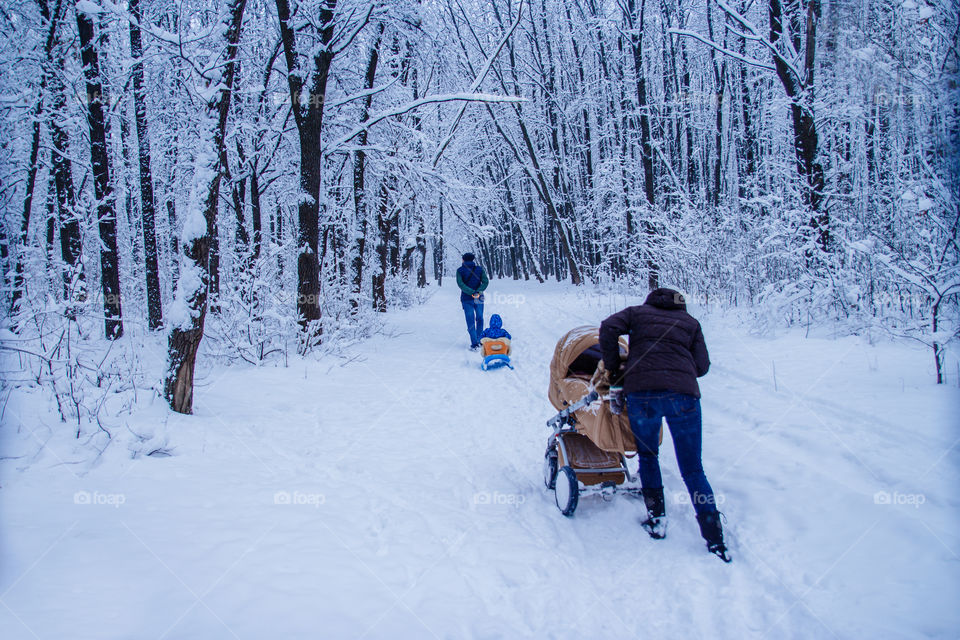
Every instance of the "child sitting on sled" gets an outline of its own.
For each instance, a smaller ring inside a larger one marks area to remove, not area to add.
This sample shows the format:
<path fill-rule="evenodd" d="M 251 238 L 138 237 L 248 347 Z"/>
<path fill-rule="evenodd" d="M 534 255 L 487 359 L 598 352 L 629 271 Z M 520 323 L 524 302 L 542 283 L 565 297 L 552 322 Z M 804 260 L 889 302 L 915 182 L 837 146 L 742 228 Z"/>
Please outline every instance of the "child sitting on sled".
<path fill-rule="evenodd" d="M 484 359 L 482 368 L 486 370 L 491 363 L 498 362 L 512 368 L 509 356 L 511 352 L 511 334 L 502 328 L 502 320 L 499 315 L 495 314 L 490 317 L 490 326 L 480 334 L 481 351 Z"/>

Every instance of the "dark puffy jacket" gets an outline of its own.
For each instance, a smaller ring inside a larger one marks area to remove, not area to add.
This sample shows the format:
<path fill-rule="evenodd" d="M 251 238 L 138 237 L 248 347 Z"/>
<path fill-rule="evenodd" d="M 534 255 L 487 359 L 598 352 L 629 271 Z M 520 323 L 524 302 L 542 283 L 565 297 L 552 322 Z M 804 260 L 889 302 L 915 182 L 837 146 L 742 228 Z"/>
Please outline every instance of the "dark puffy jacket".
<path fill-rule="evenodd" d="M 609 317 L 601 323 L 599 337 L 605 367 L 615 375 L 610 379 L 616 380 L 622 375 L 624 394 L 639 391 L 668 391 L 700 396 L 697 378 L 706 374 L 710 364 L 707 350 L 699 322 L 687 313 L 682 296 L 674 290 L 662 288 L 652 291 L 643 305 L 629 307 Z M 619 357 L 618 338 L 624 334 L 629 334 L 629 355 L 622 369 Z"/>
<path fill-rule="evenodd" d="M 489 283 L 489 279 L 483 268 L 472 261 L 465 261 L 457 271 L 457 282 L 458 286 L 461 290 L 461 301 L 463 302 L 472 300 L 472 294 L 477 293 L 481 293 L 480 301 L 483 300 L 482 293 L 487 287 Z"/>

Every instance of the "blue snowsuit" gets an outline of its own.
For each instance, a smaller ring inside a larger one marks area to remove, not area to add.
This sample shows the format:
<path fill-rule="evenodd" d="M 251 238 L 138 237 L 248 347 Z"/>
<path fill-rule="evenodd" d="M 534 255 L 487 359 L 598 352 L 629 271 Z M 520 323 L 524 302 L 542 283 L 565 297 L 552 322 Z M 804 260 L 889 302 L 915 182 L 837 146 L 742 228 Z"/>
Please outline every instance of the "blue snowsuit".
<path fill-rule="evenodd" d="M 489 352 L 484 348 L 484 358 L 481 368 L 488 371 L 491 367 L 503 365 L 513 370 L 510 360 L 510 348 L 508 346 L 505 352 L 502 347 L 492 348 Z M 511 334 L 502 328 L 502 320 L 499 315 L 493 314 L 490 319 L 490 327 L 483 331 L 480 335 L 481 340 L 486 338 L 493 341 L 504 340 L 512 340 Z"/>
<path fill-rule="evenodd" d="M 490 326 L 480 334 L 480 338 L 487 338 L 496 339 L 503 338 L 512 339 L 511 334 L 502 328 L 502 318 L 497 314 L 493 314 L 490 319 Z"/>

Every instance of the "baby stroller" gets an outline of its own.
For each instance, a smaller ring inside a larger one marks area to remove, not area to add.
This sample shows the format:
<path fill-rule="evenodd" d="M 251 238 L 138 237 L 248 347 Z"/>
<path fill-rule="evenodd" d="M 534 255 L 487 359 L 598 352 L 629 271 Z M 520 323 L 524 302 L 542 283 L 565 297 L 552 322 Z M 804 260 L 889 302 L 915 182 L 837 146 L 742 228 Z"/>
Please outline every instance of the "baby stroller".
<path fill-rule="evenodd" d="M 481 333 L 480 343 L 483 359 L 480 367 L 485 371 L 493 367 L 504 366 L 513 369 L 510 359 L 511 347 L 511 335 L 502 328 L 502 320 L 499 315 L 493 314 L 490 319 L 490 327 Z"/>
<path fill-rule="evenodd" d="M 626 412 L 619 415 L 612 414 L 605 395 L 609 391 L 602 383 L 602 356 L 599 346 L 599 328 L 586 326 L 570 330 L 557 344 L 550 368 L 549 399 L 559 412 L 546 423 L 554 431 L 548 440 L 544 462 L 544 481 L 547 488 L 554 490 L 556 504 L 564 516 L 572 516 L 577 507 L 580 493 L 600 493 L 606 496 L 616 492 L 619 486 L 633 479 L 626 463 L 626 457 L 636 452 L 636 445 Z M 625 338 L 620 338 L 621 358 L 626 358 L 627 343 Z M 630 489 L 630 493 L 639 493 L 637 489 Z"/>

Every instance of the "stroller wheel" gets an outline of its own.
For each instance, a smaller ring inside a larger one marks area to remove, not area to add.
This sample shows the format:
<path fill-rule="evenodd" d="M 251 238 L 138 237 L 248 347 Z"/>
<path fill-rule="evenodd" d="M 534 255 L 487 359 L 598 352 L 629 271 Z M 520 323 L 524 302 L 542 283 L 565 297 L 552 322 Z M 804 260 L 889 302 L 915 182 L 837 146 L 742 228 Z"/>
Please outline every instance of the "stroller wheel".
<path fill-rule="evenodd" d="M 548 452 L 544 459 L 543 472 L 545 485 L 547 489 L 553 490 L 555 487 L 558 470 L 557 466 L 558 462 L 556 455 L 552 455 Z"/>
<path fill-rule="evenodd" d="M 572 516 L 578 504 L 579 488 L 576 474 L 570 466 L 565 466 L 560 468 L 555 481 L 555 497 L 556 503 L 562 514 L 568 517 Z"/>

